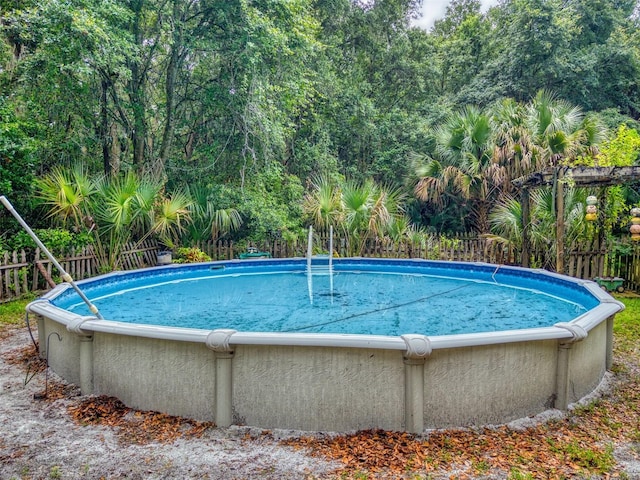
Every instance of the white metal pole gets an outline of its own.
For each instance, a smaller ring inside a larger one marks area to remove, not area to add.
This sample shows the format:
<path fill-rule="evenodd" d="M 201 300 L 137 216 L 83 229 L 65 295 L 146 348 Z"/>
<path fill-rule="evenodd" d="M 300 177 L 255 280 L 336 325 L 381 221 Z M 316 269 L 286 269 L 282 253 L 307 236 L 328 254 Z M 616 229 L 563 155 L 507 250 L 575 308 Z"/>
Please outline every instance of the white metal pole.
<path fill-rule="evenodd" d="M 93 305 L 83 292 L 81 291 L 72 278 L 63 268 L 20 215 L 5 196 L 0 196 L 0 201 L 17 220 L 34 241 L 38 247 L 42 250 L 49 259 L 60 272 L 63 280 L 71 285 L 81 298 L 87 305 L 92 313 L 96 315 L 96 318 L 103 319 L 97 307 Z"/>
<path fill-rule="evenodd" d="M 331 299 L 333 302 L 333 228 L 330 224 L 329 237 L 329 267 L 330 285 L 330 289 Z"/>
<path fill-rule="evenodd" d="M 312 248 L 313 230 L 312 226 L 309 226 L 308 238 L 307 253 L 307 269 L 308 291 L 309 297 L 311 305 L 313 303 L 313 286 L 312 271 L 311 267 L 312 259 Z"/>

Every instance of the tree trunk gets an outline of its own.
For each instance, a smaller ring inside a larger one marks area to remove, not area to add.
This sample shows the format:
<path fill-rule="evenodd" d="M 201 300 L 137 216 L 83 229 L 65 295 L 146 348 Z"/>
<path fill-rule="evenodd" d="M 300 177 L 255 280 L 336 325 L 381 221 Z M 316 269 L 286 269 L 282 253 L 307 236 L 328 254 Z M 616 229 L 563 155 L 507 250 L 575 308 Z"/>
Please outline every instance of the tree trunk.
<path fill-rule="evenodd" d="M 183 47 L 183 33 L 182 26 L 184 21 L 183 16 L 180 10 L 180 2 L 175 0 L 174 5 L 172 22 L 173 32 L 173 41 L 171 45 L 170 55 L 165 78 L 166 111 L 165 116 L 165 124 L 161 143 L 158 158 L 159 165 L 157 165 L 158 173 L 163 174 L 165 165 L 172 147 L 175 128 L 175 111 L 176 107 L 175 92 L 177 73 L 182 59 L 181 54 Z"/>
<path fill-rule="evenodd" d="M 110 138 L 108 124 L 108 111 L 107 106 L 109 82 L 104 77 L 101 81 L 100 112 L 100 135 L 102 147 L 103 169 L 106 176 L 110 176 L 112 172 L 110 157 Z"/>
<path fill-rule="evenodd" d="M 133 59 L 130 64 L 131 78 L 128 85 L 132 111 L 133 111 L 133 127 L 131 131 L 131 136 L 133 151 L 133 165 L 135 170 L 142 171 L 144 167 L 145 155 L 145 144 L 147 131 L 145 113 L 146 105 L 144 93 L 145 73 L 140 64 L 140 59 Z M 132 2 L 132 8 L 134 15 L 132 30 L 136 45 L 142 46 L 143 42 L 143 34 L 141 26 L 142 19 L 142 12 L 144 0 L 139 0 Z"/>

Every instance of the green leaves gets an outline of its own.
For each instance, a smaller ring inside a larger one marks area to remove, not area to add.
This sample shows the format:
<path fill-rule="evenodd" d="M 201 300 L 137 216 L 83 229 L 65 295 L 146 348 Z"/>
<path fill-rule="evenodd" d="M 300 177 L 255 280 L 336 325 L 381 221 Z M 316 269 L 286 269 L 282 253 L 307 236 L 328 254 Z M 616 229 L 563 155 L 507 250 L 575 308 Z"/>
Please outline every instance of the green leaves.
<path fill-rule="evenodd" d="M 614 137 L 606 141 L 601 145 L 599 154 L 595 158 L 599 166 L 630 166 L 636 164 L 640 156 L 640 135 L 637 130 L 631 129 L 624 125 L 620 125 L 618 128 Z"/>
<path fill-rule="evenodd" d="M 310 190 L 305 195 L 303 202 L 303 210 L 310 218 L 312 222 L 316 227 L 327 228 L 340 222 L 341 212 L 341 193 L 339 187 L 332 182 L 327 177 L 319 176 L 312 181 Z"/>
<path fill-rule="evenodd" d="M 49 216 L 60 220 L 64 226 L 75 227 L 82 227 L 88 200 L 97 191 L 95 186 L 82 166 L 78 165 L 71 170 L 60 167 L 56 167 L 47 175 L 37 180 L 38 196 L 49 208 Z"/>
<path fill-rule="evenodd" d="M 220 237 L 239 229 L 243 222 L 242 216 L 236 208 L 220 204 L 220 196 L 218 190 L 210 187 L 202 183 L 187 186 L 186 191 L 188 198 L 192 199 L 188 207 L 190 213 L 191 221 L 186 230 L 186 235 L 190 241 L 196 241 L 212 239 L 216 240 Z"/>
<path fill-rule="evenodd" d="M 190 206 L 193 202 L 186 192 L 177 190 L 170 194 L 165 194 L 163 183 L 146 176 L 141 178 L 131 171 L 120 177 L 89 176 L 80 165 L 71 170 L 58 167 L 38 181 L 39 197 L 49 209 L 49 215 L 56 218 L 65 226 L 76 231 L 85 231 L 93 235 L 93 242 L 103 268 L 108 271 L 117 268 L 119 253 L 124 245 L 131 240 L 142 240 L 151 235 L 155 235 L 167 244 L 172 244 L 177 241 L 191 220 Z"/>
<path fill-rule="evenodd" d="M 383 239 L 388 237 L 397 241 L 400 236 L 408 235 L 411 229 L 409 219 L 404 216 L 405 204 L 405 194 L 399 189 L 377 185 L 371 180 L 360 182 L 352 180 L 335 185 L 325 177 L 319 177 L 315 179 L 305 197 L 303 206 L 305 212 L 315 227 L 325 229 L 331 226 L 342 229 L 347 237 L 350 255 L 361 255 L 368 239 L 374 238 Z"/>

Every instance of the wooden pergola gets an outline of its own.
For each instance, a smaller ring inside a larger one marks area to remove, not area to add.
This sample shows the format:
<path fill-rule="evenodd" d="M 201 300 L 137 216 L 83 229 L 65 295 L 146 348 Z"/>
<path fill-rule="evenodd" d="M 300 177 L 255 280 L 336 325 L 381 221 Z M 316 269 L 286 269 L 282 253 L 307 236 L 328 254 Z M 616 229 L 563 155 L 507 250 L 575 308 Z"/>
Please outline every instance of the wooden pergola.
<path fill-rule="evenodd" d="M 640 166 L 608 167 L 573 167 L 560 166 L 549 168 L 543 171 L 533 173 L 516 179 L 511 182 L 521 190 L 521 200 L 523 231 L 522 254 L 522 265 L 528 268 L 530 251 L 529 235 L 530 217 L 529 190 L 546 186 L 551 186 L 555 189 L 556 231 L 556 271 L 560 273 L 564 272 L 564 234 L 565 230 L 564 217 L 564 184 L 569 183 L 574 186 L 589 188 L 618 185 L 640 180 Z"/>

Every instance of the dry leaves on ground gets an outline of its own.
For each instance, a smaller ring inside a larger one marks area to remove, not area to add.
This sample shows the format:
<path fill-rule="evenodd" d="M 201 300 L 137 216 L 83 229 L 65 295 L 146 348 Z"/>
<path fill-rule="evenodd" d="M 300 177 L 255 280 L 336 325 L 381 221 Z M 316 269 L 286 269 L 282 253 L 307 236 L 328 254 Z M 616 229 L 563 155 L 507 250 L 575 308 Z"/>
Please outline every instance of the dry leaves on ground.
<path fill-rule="evenodd" d="M 201 422 L 151 411 L 138 411 L 127 407 L 117 398 L 105 396 L 95 396 L 81 400 L 78 404 L 70 406 L 68 410 L 73 419 L 80 424 L 97 424 L 117 428 L 119 436 L 125 441 L 141 444 L 151 442 L 170 443 L 179 438 L 188 437 L 199 437 L 209 428 L 215 426 L 210 422 Z"/>
<path fill-rule="evenodd" d="M 299 448 L 309 449 L 312 454 L 343 461 L 345 478 L 359 478 L 363 474 L 370 474 L 370 478 L 399 478 L 403 475 L 416 474 L 443 474 L 454 471 L 456 479 L 469 479 L 491 474 L 506 475 L 510 472 L 518 474 L 513 478 L 538 478 L 553 479 L 576 478 L 622 478 L 612 455 L 614 442 L 631 442 L 637 444 L 636 453 L 640 451 L 640 383 L 637 378 L 630 378 L 621 384 L 606 398 L 577 409 L 566 417 L 521 430 L 506 427 L 436 431 L 424 436 L 416 436 L 408 433 L 368 430 L 349 435 L 322 438 L 314 436 L 288 440 L 286 444 Z"/>
<path fill-rule="evenodd" d="M 616 388 L 604 398 L 577 409 L 565 417 L 524 429 L 513 429 L 506 427 L 434 431 L 425 436 L 417 436 L 404 432 L 368 430 L 348 435 L 331 436 L 321 435 L 299 437 L 282 440 L 282 444 L 298 449 L 304 449 L 313 455 L 341 461 L 344 467 L 333 474 L 340 478 L 411 478 L 412 474 L 445 476 L 450 475 L 457 479 L 469 479 L 489 475 L 501 475 L 504 479 L 509 472 L 520 474 L 512 478 L 539 478 L 554 479 L 583 477 L 620 478 L 612 453 L 614 442 L 622 441 L 640 445 L 640 382 L 636 373 L 621 376 Z M 103 396 L 80 397 L 76 386 L 54 381 L 49 383 L 46 401 L 64 397 L 73 400 L 67 411 L 77 423 L 108 426 L 114 428 L 124 443 L 144 444 L 150 442 L 171 443 L 179 438 L 198 437 L 214 425 L 209 422 L 199 422 L 155 412 L 139 411 L 129 408 L 116 398 Z M 41 371 L 46 367 L 31 347 L 15 350 L 4 356 L 9 362 L 21 365 L 28 371 Z M 261 435 L 270 435 L 266 430 Z"/>

